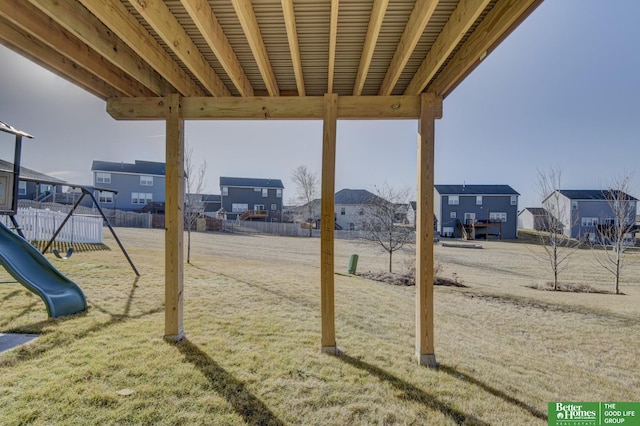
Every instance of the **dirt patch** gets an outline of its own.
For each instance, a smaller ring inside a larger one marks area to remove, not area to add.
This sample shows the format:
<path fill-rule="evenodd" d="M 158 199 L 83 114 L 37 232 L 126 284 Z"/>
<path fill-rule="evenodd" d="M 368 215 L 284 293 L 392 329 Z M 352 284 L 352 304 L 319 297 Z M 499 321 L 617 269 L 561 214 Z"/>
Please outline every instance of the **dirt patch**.
<path fill-rule="evenodd" d="M 374 272 L 370 272 L 359 273 L 358 276 L 368 279 L 383 282 L 394 285 L 403 286 L 415 286 L 415 277 L 413 273 L 404 273 Z M 434 285 L 461 287 L 467 287 L 455 278 L 436 277 L 434 280 Z"/>

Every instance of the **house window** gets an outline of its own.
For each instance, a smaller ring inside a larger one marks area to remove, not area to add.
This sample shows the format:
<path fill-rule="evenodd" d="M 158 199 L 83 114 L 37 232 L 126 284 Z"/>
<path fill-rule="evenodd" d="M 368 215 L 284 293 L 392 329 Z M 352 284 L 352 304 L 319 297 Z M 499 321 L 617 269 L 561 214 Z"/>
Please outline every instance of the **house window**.
<path fill-rule="evenodd" d="M 594 233 L 586 233 L 586 239 L 590 242 L 592 243 L 596 241 L 596 234 Z"/>
<path fill-rule="evenodd" d="M 96 183 L 107 183 L 107 184 L 111 183 L 111 174 L 109 173 L 103 173 L 99 172 L 97 173 L 96 174 Z"/>
<path fill-rule="evenodd" d="M 276 197 L 278 198 L 282 198 L 282 189 L 276 189 Z"/>
<path fill-rule="evenodd" d="M 345 207 L 341 207 L 341 209 L 340 214 L 344 216 L 345 214 L 346 216 L 346 209 Z"/>
<path fill-rule="evenodd" d="M 616 221 L 615 218 L 606 218 L 603 220 L 603 224 L 607 226 L 615 226 Z"/>
<path fill-rule="evenodd" d="M 147 204 L 152 202 L 152 193 L 141 193 L 133 192 L 132 194 L 131 203 L 134 204 Z"/>
<path fill-rule="evenodd" d="M 450 213 L 450 218 L 454 219 L 457 218 L 457 212 L 453 211 L 451 212 Z"/>
<path fill-rule="evenodd" d="M 222 187 L 222 196 L 228 196 L 228 187 Z"/>
<path fill-rule="evenodd" d="M 98 199 L 100 203 L 113 203 L 113 193 L 105 191 L 100 191 L 98 195 Z"/>
<path fill-rule="evenodd" d="M 140 185 L 143 186 L 153 186 L 153 177 L 151 176 L 140 176 Z"/>
<path fill-rule="evenodd" d="M 598 218 L 594 217 L 584 217 L 581 219 L 581 223 L 582 227 L 590 227 L 597 226 L 598 222 Z"/>
<path fill-rule="evenodd" d="M 453 227 L 443 227 L 442 230 L 442 236 L 445 237 L 453 237 L 454 229 Z"/>
<path fill-rule="evenodd" d="M 515 195 L 511 195 L 510 198 L 510 205 L 517 205 L 517 196 Z"/>
<path fill-rule="evenodd" d="M 482 200 L 483 202 L 482 198 L 484 197 L 480 196 L 476 196 L 476 205 L 482 205 Z"/>
<path fill-rule="evenodd" d="M 507 222 L 507 213 L 505 212 L 490 212 L 489 217 L 489 221 L 492 222 Z"/>
<path fill-rule="evenodd" d="M 271 204 L 271 210 L 273 211 L 277 210 L 277 204 Z"/>
<path fill-rule="evenodd" d="M 268 197 L 268 190 L 267 188 L 263 188 L 262 191 L 262 197 Z"/>
<path fill-rule="evenodd" d="M 237 213 L 242 213 L 248 210 L 248 204 L 238 203 L 232 203 L 232 212 Z"/>
<path fill-rule="evenodd" d="M 574 209 L 574 210 L 578 208 L 578 201 L 574 200 L 572 202 L 572 209 Z"/>
<path fill-rule="evenodd" d="M 24 181 L 19 181 L 19 184 L 18 195 L 26 195 L 27 193 L 27 183 Z"/>
<path fill-rule="evenodd" d="M 476 217 L 475 213 L 465 213 L 464 216 L 464 220 L 465 224 L 474 224 L 475 222 Z"/>
<path fill-rule="evenodd" d="M 451 205 L 459 205 L 459 196 L 455 195 L 451 195 L 449 196 L 448 197 L 448 204 Z"/>
<path fill-rule="evenodd" d="M 255 204 L 254 206 L 254 210 L 259 211 L 264 210 L 264 205 Z"/>

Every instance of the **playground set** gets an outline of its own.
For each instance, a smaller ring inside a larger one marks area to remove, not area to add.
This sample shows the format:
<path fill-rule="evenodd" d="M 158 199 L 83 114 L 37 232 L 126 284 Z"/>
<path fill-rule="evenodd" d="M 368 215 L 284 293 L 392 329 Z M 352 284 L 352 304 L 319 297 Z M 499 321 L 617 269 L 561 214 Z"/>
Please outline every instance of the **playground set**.
<path fill-rule="evenodd" d="M 44 255 L 86 195 L 90 196 L 136 275 L 140 275 L 95 198 L 89 187 L 69 185 L 81 189 L 82 194 L 41 252 L 26 239 L 16 218 L 18 207 L 18 194 L 20 175 L 22 138 L 34 138 L 30 134 L 16 129 L 0 121 L 0 131 L 15 135 L 13 171 L 0 171 L 0 215 L 5 215 L 9 217 L 13 226 L 12 230 L 0 222 L 0 264 L 19 283 L 42 299 L 46 305 L 49 317 L 54 318 L 78 313 L 87 309 L 87 303 L 84 294 L 78 285 L 55 268 Z M 62 259 L 69 259 L 74 251 L 73 243 L 66 254 L 62 255 L 56 250 L 52 250 L 55 256 Z"/>

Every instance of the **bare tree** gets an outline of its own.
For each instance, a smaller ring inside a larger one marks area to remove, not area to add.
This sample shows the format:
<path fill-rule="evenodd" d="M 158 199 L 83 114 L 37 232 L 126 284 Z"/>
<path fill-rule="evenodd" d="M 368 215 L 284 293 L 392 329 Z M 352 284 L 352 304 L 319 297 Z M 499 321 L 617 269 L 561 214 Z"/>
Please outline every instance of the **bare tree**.
<path fill-rule="evenodd" d="M 398 189 L 391 187 L 386 183 L 380 188 L 376 188 L 376 195 L 367 206 L 366 211 L 366 221 L 364 225 L 365 233 L 365 239 L 378 245 L 384 249 L 389 255 L 389 272 L 392 273 L 393 257 L 393 253 L 401 248 L 407 243 L 414 240 L 415 233 L 413 228 L 402 224 L 397 215 L 400 206 L 408 202 L 409 194 L 409 189 Z"/>
<path fill-rule="evenodd" d="M 198 167 L 194 164 L 193 149 L 187 142 L 185 149 L 185 158 L 186 188 L 187 195 L 185 198 L 185 223 L 187 230 L 187 263 L 190 263 L 191 239 L 191 232 L 196 222 L 198 217 L 202 216 L 204 212 L 204 203 L 202 197 L 206 184 L 205 173 L 206 175 L 207 164 L 204 158 Z"/>
<path fill-rule="evenodd" d="M 614 276 L 614 290 L 616 295 L 620 293 L 619 287 L 625 260 L 625 253 L 628 246 L 633 244 L 632 237 L 632 232 L 635 226 L 637 200 L 628 194 L 631 186 L 631 176 L 626 175 L 614 178 L 610 189 L 602 191 L 609 207 L 611 216 L 602 218 L 600 223 L 596 224 L 597 235 L 591 247 L 598 246 L 599 250 L 593 250 L 597 262 Z"/>
<path fill-rule="evenodd" d="M 304 215 L 304 221 L 308 223 L 309 227 L 309 237 L 312 237 L 312 224 L 315 218 L 315 208 L 317 203 L 314 202 L 318 195 L 319 180 L 316 174 L 308 170 L 307 165 L 301 165 L 292 172 L 291 178 L 296 186 L 296 190 L 295 203 L 303 207 Z"/>
<path fill-rule="evenodd" d="M 540 224 L 539 234 L 540 244 L 544 250 L 540 257 L 549 267 L 553 274 L 553 290 L 558 290 L 558 282 L 559 274 L 567 268 L 570 258 L 580 245 L 580 241 L 570 238 L 571 229 L 576 219 L 572 216 L 570 204 L 560 192 L 561 186 L 561 171 L 556 168 L 550 168 L 546 171 L 538 170 L 538 188 L 545 211 Z"/>

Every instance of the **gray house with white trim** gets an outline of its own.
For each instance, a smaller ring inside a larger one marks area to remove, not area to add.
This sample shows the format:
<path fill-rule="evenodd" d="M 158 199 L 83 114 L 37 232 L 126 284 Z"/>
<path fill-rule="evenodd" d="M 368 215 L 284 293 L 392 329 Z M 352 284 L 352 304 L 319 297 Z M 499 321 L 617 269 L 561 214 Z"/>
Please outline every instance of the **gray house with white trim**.
<path fill-rule="evenodd" d="M 165 163 L 137 160 L 133 163 L 99 161 L 94 160 L 92 164 L 93 182 L 94 186 L 106 189 L 112 189 L 117 192 L 117 198 L 113 193 L 96 191 L 95 196 L 102 207 L 115 208 L 122 210 L 135 211 L 143 209 L 147 205 L 153 203 L 165 203 Z"/>
<path fill-rule="evenodd" d="M 435 185 L 434 210 L 438 230 L 442 237 L 467 238 L 487 238 L 494 236 L 503 239 L 517 239 L 518 193 L 508 185 L 464 185 Z"/>
<path fill-rule="evenodd" d="M 561 219 L 563 223 L 565 235 L 578 239 L 587 239 L 593 241 L 597 239 L 598 225 L 606 225 L 614 220 L 614 214 L 611 202 L 611 192 L 607 190 L 556 190 L 543 200 L 543 206 L 549 210 L 553 208 L 550 203 L 561 203 L 561 207 L 555 207 L 555 211 L 564 211 L 572 213 Z M 626 193 L 619 192 L 619 196 L 614 197 L 622 202 L 629 203 L 627 223 L 630 229 L 635 224 L 637 208 L 637 199 Z M 634 239 L 631 234 L 628 239 Z M 554 196 L 557 192 L 558 196 Z"/>
<path fill-rule="evenodd" d="M 282 221 L 283 201 L 282 203 L 284 186 L 280 179 L 268 179 L 233 177 L 224 177 L 220 176 L 221 206 L 226 213 L 227 220 L 254 220 L 278 222 Z"/>

